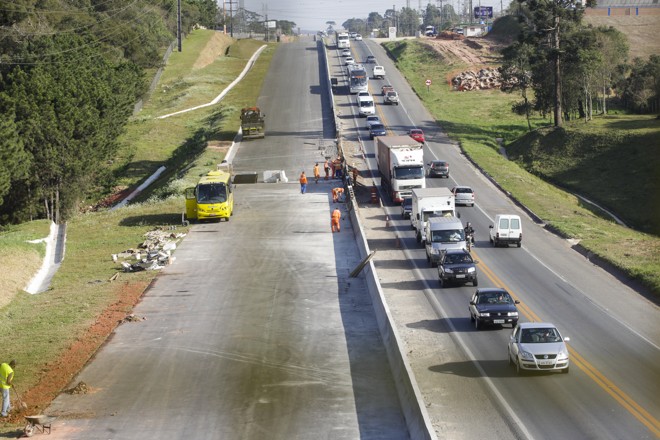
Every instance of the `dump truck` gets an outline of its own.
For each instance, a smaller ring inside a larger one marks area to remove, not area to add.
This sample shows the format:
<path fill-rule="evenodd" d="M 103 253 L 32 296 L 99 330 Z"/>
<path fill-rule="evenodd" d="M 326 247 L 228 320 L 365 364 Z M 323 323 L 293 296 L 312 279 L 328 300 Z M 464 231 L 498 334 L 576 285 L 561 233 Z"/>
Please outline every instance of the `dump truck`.
<path fill-rule="evenodd" d="M 411 197 L 413 188 L 425 188 L 425 181 L 423 155 L 423 145 L 408 136 L 377 136 L 376 140 L 377 146 L 377 163 L 381 178 L 381 185 L 384 191 L 388 192 L 395 203 L 401 203 L 404 197 Z"/>
<path fill-rule="evenodd" d="M 258 107 L 248 107 L 242 109 L 240 118 L 241 120 L 241 129 L 243 138 L 261 138 L 265 137 L 265 116 Z"/>

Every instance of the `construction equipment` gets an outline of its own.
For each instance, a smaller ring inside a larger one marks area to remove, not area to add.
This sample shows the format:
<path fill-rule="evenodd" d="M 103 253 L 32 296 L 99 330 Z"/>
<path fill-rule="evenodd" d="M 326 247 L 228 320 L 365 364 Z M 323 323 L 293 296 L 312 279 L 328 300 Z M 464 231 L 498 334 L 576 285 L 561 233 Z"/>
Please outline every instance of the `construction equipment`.
<path fill-rule="evenodd" d="M 243 138 L 261 138 L 265 137 L 265 116 L 258 107 L 246 107 L 241 110 L 241 129 Z"/>

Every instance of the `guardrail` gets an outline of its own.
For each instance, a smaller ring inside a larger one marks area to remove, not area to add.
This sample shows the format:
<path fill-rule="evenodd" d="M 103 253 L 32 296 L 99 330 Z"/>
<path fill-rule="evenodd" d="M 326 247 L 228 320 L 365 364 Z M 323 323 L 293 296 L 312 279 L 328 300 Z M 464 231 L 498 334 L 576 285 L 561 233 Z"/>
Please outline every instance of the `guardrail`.
<path fill-rule="evenodd" d="M 380 334 L 383 341 L 408 430 L 411 439 L 438 440 L 426 409 L 423 398 L 417 384 L 395 324 L 388 307 L 375 268 L 374 263 L 370 260 L 362 270 L 372 302 Z M 344 182 L 347 188 L 347 206 L 361 258 L 366 258 L 371 254 L 362 225 L 357 214 L 358 205 L 354 194 L 352 178 L 348 172 L 348 168 L 344 160 Z M 330 95 L 338 149 L 343 158 L 341 125 L 335 112 L 334 99 L 326 48 L 325 39 L 321 39 L 316 45 L 323 51 L 323 58 L 325 65 L 327 89 Z"/>

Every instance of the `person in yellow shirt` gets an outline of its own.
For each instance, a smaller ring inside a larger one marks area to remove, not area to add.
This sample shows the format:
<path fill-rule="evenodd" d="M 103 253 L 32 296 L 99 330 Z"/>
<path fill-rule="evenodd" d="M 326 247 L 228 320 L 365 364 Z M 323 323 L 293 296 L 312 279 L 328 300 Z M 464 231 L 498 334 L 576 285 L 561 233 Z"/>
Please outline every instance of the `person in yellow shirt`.
<path fill-rule="evenodd" d="M 341 211 L 337 208 L 336 207 L 332 213 L 331 229 L 334 234 L 336 228 L 336 232 L 340 232 L 340 227 Z"/>
<path fill-rule="evenodd" d="M 14 377 L 14 369 L 16 365 L 16 360 L 12 360 L 8 363 L 4 363 L 0 364 L 0 385 L 2 389 L 2 410 L 1 417 L 7 417 L 9 411 L 11 407 L 10 402 L 10 390 L 12 386 L 12 382 Z"/>

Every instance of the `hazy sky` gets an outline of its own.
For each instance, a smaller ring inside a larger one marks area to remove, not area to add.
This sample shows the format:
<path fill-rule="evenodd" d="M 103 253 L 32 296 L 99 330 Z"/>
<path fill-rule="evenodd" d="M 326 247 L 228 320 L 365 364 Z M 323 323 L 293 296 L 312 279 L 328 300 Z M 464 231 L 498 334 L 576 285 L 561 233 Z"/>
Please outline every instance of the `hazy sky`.
<path fill-rule="evenodd" d="M 234 7 L 242 4 L 245 9 L 263 15 L 267 12 L 269 19 L 281 19 L 295 22 L 302 30 L 315 31 L 327 28 L 326 22 L 331 20 L 336 22 L 338 27 L 349 18 L 361 18 L 366 19 L 370 12 L 377 12 L 383 15 L 387 9 L 391 9 L 394 5 L 397 10 L 407 6 L 417 9 L 421 6 L 424 10 L 429 0 L 369 0 L 235 0 Z M 472 0 L 473 6 L 493 6 L 493 10 L 497 13 L 500 9 L 500 0 Z M 443 0 L 443 5 L 450 1 L 457 10 L 459 1 L 463 4 L 464 0 Z M 502 0 L 505 9 L 511 0 Z M 438 7 L 441 2 L 434 0 L 430 2 Z M 229 9 L 229 0 L 225 6 Z M 217 2 L 222 8 L 222 1 Z"/>

